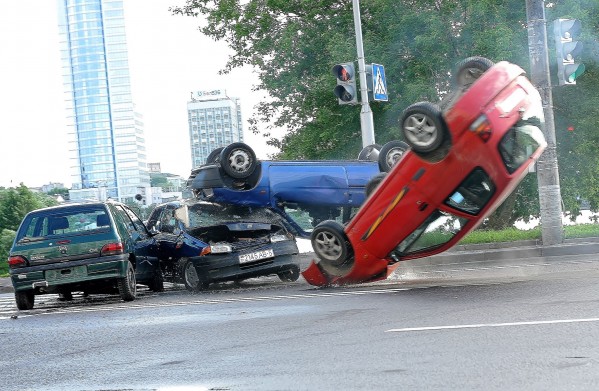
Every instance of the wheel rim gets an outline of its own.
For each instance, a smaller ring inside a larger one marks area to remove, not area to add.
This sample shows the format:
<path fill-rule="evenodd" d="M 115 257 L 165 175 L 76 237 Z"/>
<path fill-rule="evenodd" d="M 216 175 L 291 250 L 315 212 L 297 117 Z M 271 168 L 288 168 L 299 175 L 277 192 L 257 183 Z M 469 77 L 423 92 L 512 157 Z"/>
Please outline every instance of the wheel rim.
<path fill-rule="evenodd" d="M 400 148 L 394 148 L 390 150 L 386 156 L 386 162 L 388 166 L 388 167 L 392 168 L 401 158 L 404 154 L 404 150 Z"/>
<path fill-rule="evenodd" d="M 406 119 L 404 127 L 406 136 L 412 144 L 421 147 L 428 147 L 434 144 L 438 136 L 438 132 L 437 128 L 429 117 L 423 114 L 413 114 Z"/>
<path fill-rule="evenodd" d="M 197 288 L 199 284 L 199 278 L 197 272 L 195 268 L 190 261 L 185 266 L 184 274 L 185 278 L 185 282 L 187 286 L 192 288 L 197 289 Z"/>
<path fill-rule="evenodd" d="M 132 266 L 129 266 L 127 274 L 128 274 L 127 279 L 127 284 L 128 282 L 130 292 L 135 292 L 136 288 L 135 272 Z"/>
<path fill-rule="evenodd" d="M 321 232 L 316 235 L 314 242 L 314 250 L 318 253 L 321 258 L 331 261 L 335 261 L 338 260 L 343 251 L 342 246 L 338 238 L 334 235 L 328 232 Z"/>
<path fill-rule="evenodd" d="M 246 151 L 242 149 L 233 150 L 229 156 L 229 165 L 232 170 L 236 172 L 241 173 L 246 172 L 250 167 L 252 163 L 252 159 L 250 155 Z"/>

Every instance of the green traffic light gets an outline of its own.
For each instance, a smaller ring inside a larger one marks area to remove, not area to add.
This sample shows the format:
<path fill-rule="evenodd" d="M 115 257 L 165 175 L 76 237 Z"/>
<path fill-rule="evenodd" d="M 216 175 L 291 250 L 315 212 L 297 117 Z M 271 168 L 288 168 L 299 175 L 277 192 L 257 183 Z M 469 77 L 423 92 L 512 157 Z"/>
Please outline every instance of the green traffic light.
<path fill-rule="evenodd" d="M 583 64 L 569 64 L 565 65 L 564 70 L 565 79 L 569 83 L 570 83 L 574 84 L 578 78 L 578 77 L 584 73 L 585 69 L 585 65 Z"/>

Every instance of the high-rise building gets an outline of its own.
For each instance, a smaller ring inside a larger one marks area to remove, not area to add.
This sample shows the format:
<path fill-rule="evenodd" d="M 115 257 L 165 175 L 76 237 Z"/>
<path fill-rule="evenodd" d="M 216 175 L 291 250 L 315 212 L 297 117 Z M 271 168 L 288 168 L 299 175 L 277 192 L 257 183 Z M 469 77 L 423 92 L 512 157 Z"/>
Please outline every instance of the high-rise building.
<path fill-rule="evenodd" d="M 136 112 L 131 93 L 127 46 L 126 41 L 123 0 L 57 0 L 62 63 L 69 130 L 68 135 L 72 184 L 71 199 L 107 197 L 126 202 L 132 201 L 138 193 L 143 196 L 150 185 L 146 164 L 145 142 L 142 116 Z"/>
<path fill-rule="evenodd" d="M 226 91 L 220 90 L 212 91 L 199 91 L 191 93 L 191 100 L 187 104 L 192 163 L 193 167 L 204 164 L 210 152 L 219 147 L 223 147 L 233 142 L 243 142 L 243 129 L 240 103 L 238 98 L 227 97 Z"/>

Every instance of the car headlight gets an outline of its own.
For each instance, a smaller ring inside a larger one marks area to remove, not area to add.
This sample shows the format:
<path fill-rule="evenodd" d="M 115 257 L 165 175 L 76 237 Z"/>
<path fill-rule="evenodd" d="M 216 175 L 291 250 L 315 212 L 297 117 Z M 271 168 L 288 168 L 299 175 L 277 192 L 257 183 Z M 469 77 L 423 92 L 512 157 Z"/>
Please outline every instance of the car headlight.
<path fill-rule="evenodd" d="M 215 244 L 210 246 L 211 248 L 211 253 L 215 254 L 216 253 L 228 253 L 232 252 L 232 246 L 227 244 Z"/>
<path fill-rule="evenodd" d="M 274 236 L 273 234 L 270 238 L 271 243 L 274 243 L 283 241 L 288 240 L 288 237 L 286 235 L 276 234 Z"/>

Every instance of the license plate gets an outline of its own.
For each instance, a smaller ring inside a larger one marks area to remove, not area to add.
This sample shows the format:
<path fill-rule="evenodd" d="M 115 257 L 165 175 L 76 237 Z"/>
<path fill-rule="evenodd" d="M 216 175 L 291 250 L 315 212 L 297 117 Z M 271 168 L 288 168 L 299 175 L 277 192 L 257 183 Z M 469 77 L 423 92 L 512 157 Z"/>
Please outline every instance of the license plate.
<path fill-rule="evenodd" d="M 274 251 L 273 249 L 269 249 L 267 250 L 259 251 L 251 253 L 239 255 L 239 261 L 241 264 L 263 259 L 270 258 L 274 257 Z"/>
<path fill-rule="evenodd" d="M 45 279 L 50 282 L 59 281 L 68 281 L 79 280 L 83 278 L 87 277 L 87 268 L 84 264 L 83 266 L 79 266 L 70 268 L 55 270 L 49 270 L 45 272 Z"/>

